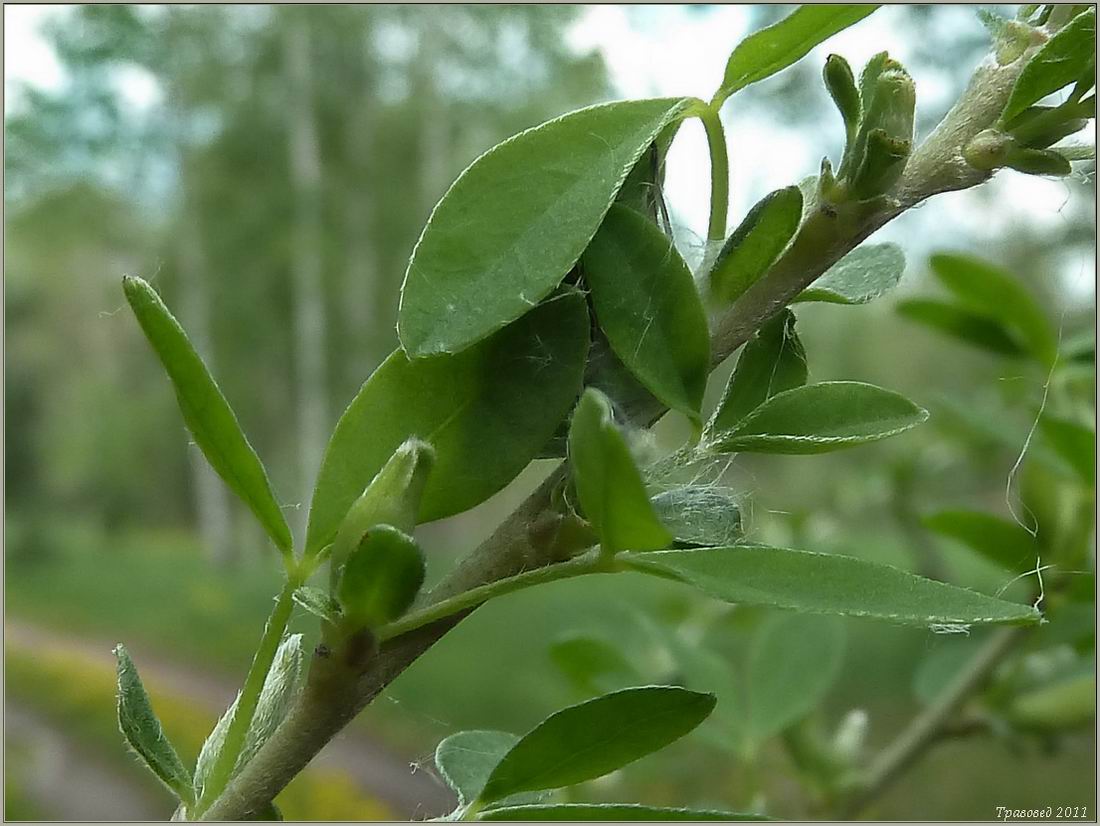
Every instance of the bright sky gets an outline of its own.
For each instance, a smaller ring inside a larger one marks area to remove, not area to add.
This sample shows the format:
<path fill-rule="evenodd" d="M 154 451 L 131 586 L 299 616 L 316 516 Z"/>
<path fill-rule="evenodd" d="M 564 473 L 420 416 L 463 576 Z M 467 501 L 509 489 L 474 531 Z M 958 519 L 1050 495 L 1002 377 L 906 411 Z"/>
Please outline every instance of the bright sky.
<path fill-rule="evenodd" d="M 604 56 L 613 81 L 623 97 L 690 95 L 709 98 L 718 84 L 731 47 L 746 33 L 750 14 L 745 7 L 624 6 L 590 5 L 568 36 L 578 50 L 598 49 Z M 905 223 L 885 227 L 880 238 L 904 241 L 911 258 L 929 252 L 927 239 L 980 249 L 1022 222 L 1041 230 L 1065 220 L 1062 213 L 1070 194 L 1067 182 L 1005 172 L 992 183 L 1000 202 L 994 213 L 976 207 L 972 194 L 959 193 L 938 197 L 935 208 L 936 233 L 920 232 L 920 225 L 930 220 L 923 215 L 906 215 Z M 822 133 L 808 136 L 758 116 L 739 114 L 736 97 L 724 110 L 730 144 L 731 178 L 730 221 L 735 224 L 755 200 L 768 191 L 814 174 L 826 147 L 838 143 L 839 117 L 822 125 Z M 911 68 L 919 90 L 918 105 L 939 113 L 946 107 L 944 80 L 933 67 L 923 70 L 910 59 L 905 27 L 899 24 L 900 9 L 888 6 L 816 48 L 805 60 L 820 67 L 829 52 L 842 52 L 853 66 L 860 66 L 873 54 L 885 49 Z M 58 88 L 65 80 L 62 68 L 37 29 L 46 18 L 66 13 L 61 6 L 4 5 L 4 28 L 6 109 L 13 105 L 12 82 L 23 81 L 45 88 Z M 694 120 L 682 129 L 674 144 L 667 165 L 666 198 L 691 236 L 705 233 L 709 188 L 708 156 L 701 127 Z M 1095 268 L 1090 262 L 1068 261 L 1062 274 L 1075 297 L 1087 300 L 1094 292 Z M 157 91 L 147 76 L 134 72 L 120 77 L 120 90 L 138 106 L 156 99 Z M 945 25 L 979 27 L 971 7 L 942 7 Z"/>

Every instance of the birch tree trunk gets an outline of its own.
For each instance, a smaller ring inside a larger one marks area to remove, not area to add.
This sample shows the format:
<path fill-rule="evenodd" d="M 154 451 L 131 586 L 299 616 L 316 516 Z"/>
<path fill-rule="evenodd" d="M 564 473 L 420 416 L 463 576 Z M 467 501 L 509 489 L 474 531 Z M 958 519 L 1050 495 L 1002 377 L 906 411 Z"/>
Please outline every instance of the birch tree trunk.
<path fill-rule="evenodd" d="M 283 8 L 284 64 L 287 83 L 287 121 L 290 177 L 294 201 L 291 261 L 295 382 L 299 449 L 299 473 L 298 498 L 307 503 L 325 445 L 327 425 L 327 387 L 325 363 L 325 313 L 323 283 L 322 214 L 322 170 L 312 90 L 312 48 L 308 9 Z M 306 512 L 304 507 L 298 514 L 295 529 L 303 532 Z"/>

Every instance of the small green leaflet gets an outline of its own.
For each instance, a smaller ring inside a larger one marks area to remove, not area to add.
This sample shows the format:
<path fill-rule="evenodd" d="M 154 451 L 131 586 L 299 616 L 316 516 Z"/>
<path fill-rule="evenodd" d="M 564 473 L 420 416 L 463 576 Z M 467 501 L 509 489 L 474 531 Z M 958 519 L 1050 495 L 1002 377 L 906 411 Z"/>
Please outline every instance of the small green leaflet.
<path fill-rule="evenodd" d="M 902 433 L 925 421 L 928 413 L 901 395 L 872 385 L 858 382 L 826 382 L 794 388 L 773 396 L 732 428 L 709 435 L 704 448 L 714 453 L 747 452 L 794 454 L 815 454 L 861 445 Z"/>
<path fill-rule="evenodd" d="M 1001 119 L 1001 123 L 1007 123 L 1033 104 L 1050 94 L 1077 80 L 1096 53 L 1095 30 L 1095 7 L 1078 15 L 1048 40 L 1030 60 L 1018 77 Z"/>
<path fill-rule="evenodd" d="M 1034 690 L 1015 698 L 1008 712 L 1009 719 L 1019 726 L 1044 730 L 1066 729 L 1090 726 L 1095 718 L 1096 692 L 1096 681 L 1093 666 L 1088 673 L 1082 673 Z"/>
<path fill-rule="evenodd" d="M 900 280 L 905 268 L 905 258 L 901 248 L 893 243 L 860 246 L 845 256 L 795 299 L 796 302 L 821 302 L 852 305 L 867 303 L 895 287 Z"/>
<path fill-rule="evenodd" d="M 1001 323 L 956 305 L 932 299 L 909 299 L 897 303 L 896 310 L 899 315 L 977 347 L 1001 355 L 1013 357 L 1023 356 L 1026 352 L 1016 341 L 1011 332 Z"/>
<path fill-rule="evenodd" d="M 877 9 L 877 5 L 836 4 L 832 5 L 803 5 L 779 22 L 754 33 L 739 43 L 728 60 L 722 84 L 715 95 L 713 104 L 720 106 L 728 97 L 746 86 L 764 79 L 795 63 L 821 42 L 861 20 Z"/>
<path fill-rule="evenodd" d="M 1039 552 L 1037 544 L 1029 532 L 1015 523 L 985 513 L 955 510 L 949 510 L 930 515 L 923 520 L 927 528 L 962 543 L 997 566 L 1016 572 L 1021 572 L 1034 567 Z"/>
<path fill-rule="evenodd" d="M 339 623 L 341 618 L 340 604 L 325 591 L 311 586 L 301 586 L 295 590 L 292 596 L 295 603 L 324 621 L 335 625 Z"/>
<path fill-rule="evenodd" d="M 688 485 L 663 491 L 652 498 L 653 507 L 661 522 L 672 534 L 678 543 L 701 546 L 729 545 L 739 541 L 742 535 L 742 523 L 740 507 L 735 498 L 728 492 L 720 488 L 700 485 Z"/>
<path fill-rule="evenodd" d="M 614 804 L 563 803 L 559 804 L 536 804 L 501 807 L 487 810 L 480 813 L 477 819 L 483 821 L 715 821 L 763 821 L 769 819 L 761 815 L 714 810 L 652 807 L 639 804 Z"/>
<path fill-rule="evenodd" d="M 1013 331 L 1039 361 L 1049 366 L 1057 357 L 1057 337 L 1049 321 L 1032 296 L 1015 277 L 988 262 L 966 255 L 941 253 L 930 257 L 930 266 L 937 277 L 969 310 L 1001 323 Z"/>
<path fill-rule="evenodd" d="M 185 423 L 213 468 L 249 507 L 283 555 L 292 554 L 292 538 L 284 516 L 271 488 L 265 469 L 244 434 L 230 406 L 179 324 L 149 284 L 140 278 L 127 276 L 123 280 L 124 293 L 142 329 L 172 382 Z"/>
<path fill-rule="evenodd" d="M 729 306 L 763 276 L 784 250 L 795 234 L 801 221 L 803 206 L 802 191 L 796 186 L 791 186 L 769 193 L 753 206 L 739 225 L 725 242 L 710 271 L 708 288 L 710 299 L 719 306 Z"/>
<path fill-rule="evenodd" d="M 550 647 L 549 656 L 553 663 L 578 690 L 595 694 L 622 687 L 639 679 L 639 674 L 620 652 L 617 646 L 600 638 L 581 634 L 572 634 L 556 640 Z"/>
<path fill-rule="evenodd" d="M 615 424 L 610 403 L 600 391 L 588 387 L 574 412 L 569 434 L 569 456 L 575 486 L 584 516 L 599 535 L 602 547 L 612 553 L 624 550 L 650 550 L 669 546 L 673 538 L 657 517 L 649 498 L 643 480 L 624 437 Z"/>
<path fill-rule="evenodd" d="M 845 646 L 845 629 L 840 618 L 786 612 L 770 615 L 754 634 L 749 648 L 746 669 L 747 696 L 746 736 L 753 747 L 780 733 L 805 716 L 822 701 L 840 673 Z"/>
<path fill-rule="evenodd" d="M 1095 486 L 1096 469 L 1095 465 L 1096 439 L 1095 431 L 1089 427 L 1071 420 L 1048 415 L 1041 417 L 1039 424 L 1045 439 L 1054 451 L 1076 472 L 1083 483 L 1088 486 Z"/>
<path fill-rule="evenodd" d="M 124 646 L 119 643 L 114 652 L 117 658 L 118 694 L 117 710 L 119 726 L 129 745 L 153 773 L 187 806 L 193 805 L 194 799 L 191 774 L 182 762 L 166 736 L 154 711 L 136 668 Z"/>
<path fill-rule="evenodd" d="M 463 350 L 528 312 L 558 286 L 591 240 L 631 168 L 664 127 L 684 112 L 685 100 L 669 98 L 607 103 L 572 112 L 514 136 L 486 152 L 462 173 L 434 209 L 413 252 L 403 283 L 397 331 L 402 345 L 411 358 Z"/>
<path fill-rule="evenodd" d="M 436 459 L 421 500 L 419 521 L 438 519 L 474 507 L 505 486 L 539 453 L 568 413 L 580 390 L 587 349 L 589 323 L 583 295 L 568 291 L 552 299 L 478 345 L 459 354 L 412 360 L 399 350 L 386 359 L 363 386 L 340 419 L 326 451 L 311 506 L 305 553 L 316 553 L 333 538 L 349 509 L 400 444 L 414 435 L 434 446 Z"/>
<path fill-rule="evenodd" d="M 481 803 L 491 803 L 519 792 L 558 788 L 601 777 L 664 747 L 689 733 L 711 713 L 716 701 L 714 696 L 671 686 L 648 686 L 614 692 L 556 712 L 520 739 L 494 768 L 480 795 Z"/>
<path fill-rule="evenodd" d="M 440 742 L 435 753 L 435 762 L 441 776 L 456 794 L 460 806 L 466 806 L 479 798 L 491 773 L 500 761 L 520 739 L 517 735 L 507 732 L 491 730 L 474 730 L 456 733 Z"/>
<path fill-rule="evenodd" d="M 617 356 L 638 380 L 667 406 L 698 422 L 710 364 L 709 336 L 706 316 L 690 271 L 670 239 L 640 213 L 617 204 L 611 208 L 582 258 L 582 266 L 598 321 Z"/>
<path fill-rule="evenodd" d="M 907 625 L 926 626 L 966 626 L 997 623 L 1038 624 L 1042 615 L 1031 606 L 1007 602 L 956 586 L 930 580 L 893 567 L 845 556 L 754 545 L 740 545 L 732 547 L 657 551 L 623 557 L 624 564 L 636 570 L 677 579 L 725 602 L 785 608 L 811 613 L 869 617 Z"/>
<path fill-rule="evenodd" d="M 761 327 L 743 348 L 721 400 L 705 430 L 706 437 L 732 428 L 770 397 L 778 393 L 805 385 L 808 374 L 805 351 L 795 329 L 795 315 L 785 308 L 778 315 Z"/>
<path fill-rule="evenodd" d="M 343 619 L 354 628 L 375 628 L 399 618 L 411 605 L 422 585 L 426 574 L 426 564 L 422 550 L 412 538 L 392 526 L 383 524 L 373 526 L 345 562 L 339 576 L 337 594 Z"/>

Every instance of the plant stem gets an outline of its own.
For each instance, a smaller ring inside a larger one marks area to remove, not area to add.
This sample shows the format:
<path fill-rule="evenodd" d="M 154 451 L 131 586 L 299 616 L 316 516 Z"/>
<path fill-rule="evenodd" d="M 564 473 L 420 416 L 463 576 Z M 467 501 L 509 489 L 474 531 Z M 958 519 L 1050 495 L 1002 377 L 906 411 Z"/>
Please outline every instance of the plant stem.
<path fill-rule="evenodd" d="M 264 631 L 235 707 L 222 748 L 212 769 L 209 781 L 202 790 L 198 806 L 200 812 L 224 790 L 238 759 L 257 706 L 259 698 L 291 615 L 293 606 L 292 594 L 298 585 L 297 577 L 289 577 L 286 582 L 265 625 Z"/>
<path fill-rule="evenodd" d="M 520 574 L 476 587 L 413 612 L 378 629 L 375 634 L 379 642 L 386 641 L 466 610 L 474 608 L 495 597 L 545 583 L 592 573 L 609 572 L 615 560 L 608 560 L 598 551 L 587 553 L 565 562 L 524 572 Z"/>
<path fill-rule="evenodd" d="M 1023 627 L 1016 626 L 997 629 L 964 669 L 939 697 L 910 723 L 887 748 L 883 750 L 864 775 L 849 792 L 838 813 L 840 819 L 851 819 L 881 794 L 909 768 L 924 755 L 931 746 L 941 738 L 941 731 L 950 724 L 951 719 L 967 700 L 982 687 L 999 664 L 1021 639 L 1025 631 Z"/>
<path fill-rule="evenodd" d="M 728 214 L 729 188 L 729 166 L 725 133 L 716 106 L 704 105 L 699 108 L 699 116 L 706 133 L 711 163 L 711 193 L 708 241 L 720 241 L 725 238 Z"/>

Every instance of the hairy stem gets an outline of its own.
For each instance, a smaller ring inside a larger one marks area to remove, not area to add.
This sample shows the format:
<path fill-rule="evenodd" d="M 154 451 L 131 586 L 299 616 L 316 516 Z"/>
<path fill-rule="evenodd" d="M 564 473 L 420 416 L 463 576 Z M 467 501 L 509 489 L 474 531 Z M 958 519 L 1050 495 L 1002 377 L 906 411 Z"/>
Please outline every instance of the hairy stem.
<path fill-rule="evenodd" d="M 915 718 L 875 760 L 863 776 L 859 778 L 841 806 L 838 816 L 843 819 L 852 819 L 894 783 L 936 743 L 942 739 L 944 730 L 950 726 L 952 719 L 968 699 L 983 687 L 996 668 L 1024 635 L 1025 629 L 1017 626 L 997 629 L 956 678 L 938 698 Z"/>

